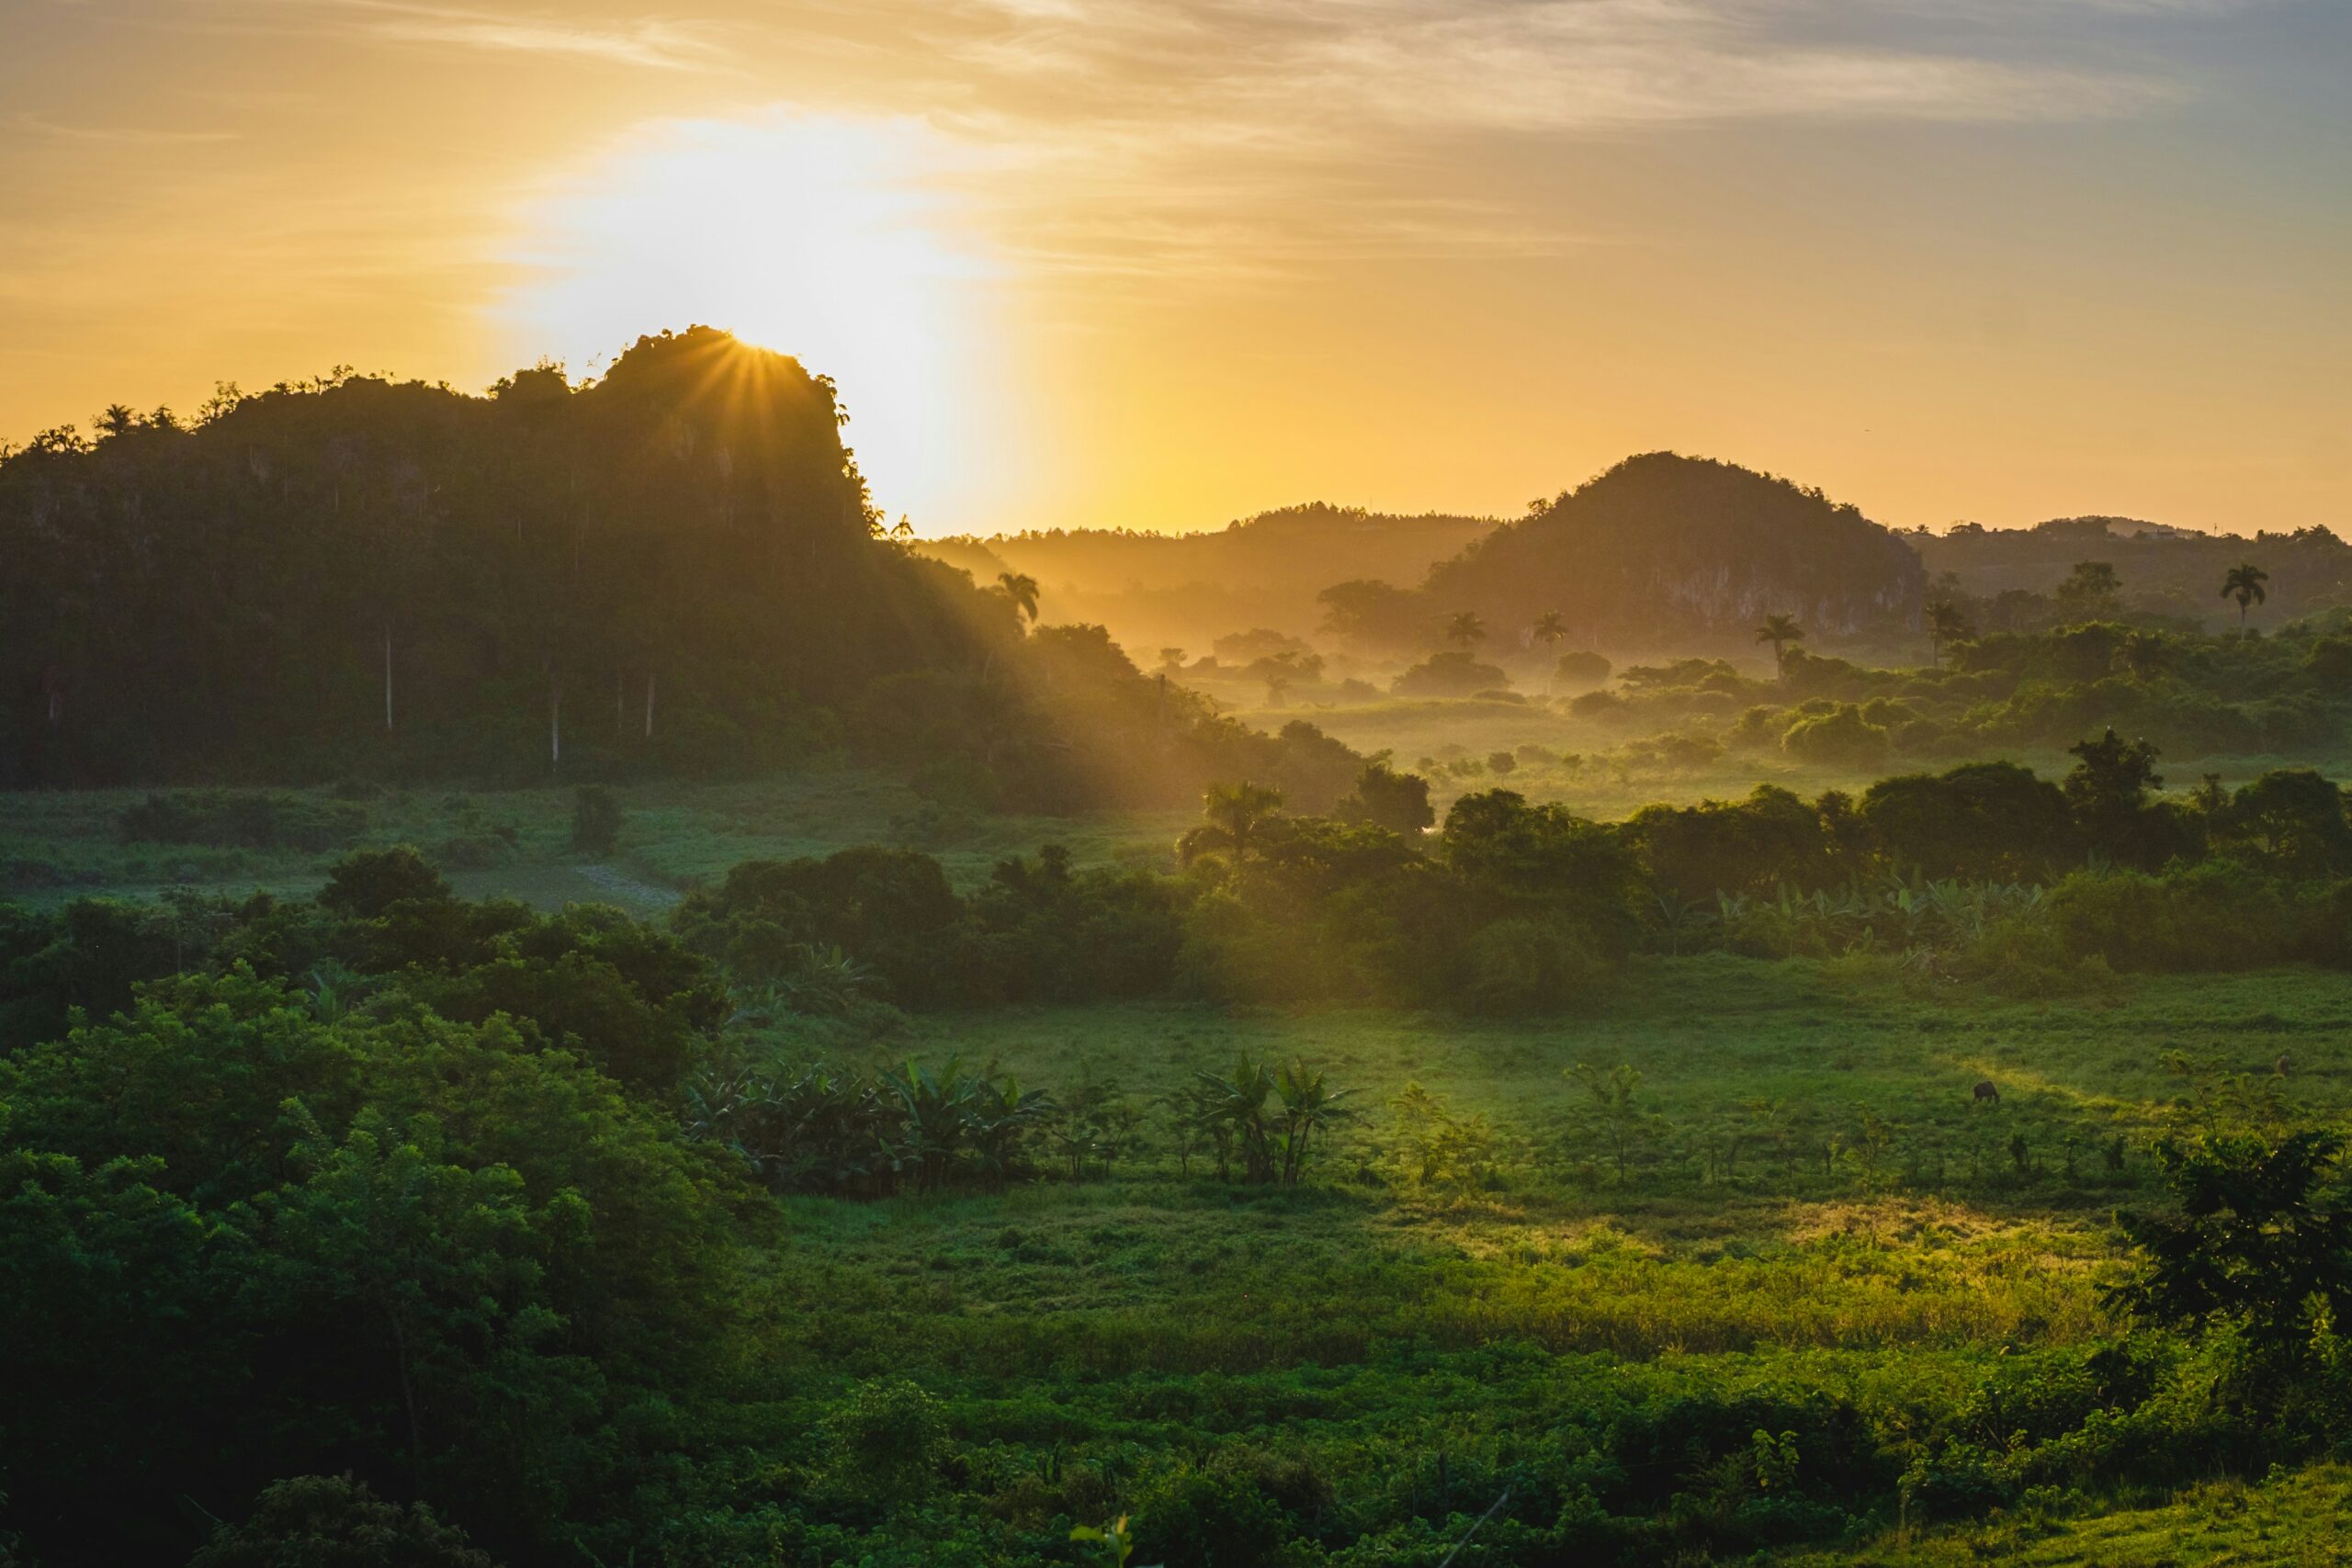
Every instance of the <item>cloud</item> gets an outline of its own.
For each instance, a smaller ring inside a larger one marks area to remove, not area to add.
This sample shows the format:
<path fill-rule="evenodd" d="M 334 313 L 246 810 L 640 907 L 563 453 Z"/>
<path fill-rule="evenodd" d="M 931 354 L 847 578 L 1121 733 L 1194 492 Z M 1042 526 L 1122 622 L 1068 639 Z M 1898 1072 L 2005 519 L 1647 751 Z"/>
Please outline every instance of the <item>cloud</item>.
<path fill-rule="evenodd" d="M 1380 128 L 1566 131 L 1770 118 L 1886 118 L 1977 121 L 2093 118 L 2132 111 L 2177 96 L 2177 85 L 2133 71 L 2002 56 L 1986 35 L 1976 51 L 1926 39 L 1921 26 L 1900 26 L 1905 6 L 1841 6 L 1748 0 L 1298 0 L 1282 6 L 1245 6 L 1221 0 L 965 0 L 922 30 L 960 70 L 995 73 L 1014 92 L 1044 96 L 1059 111 L 1089 109 L 1120 118 L 1160 113 L 1245 115 L 1272 127 L 1324 132 Z"/>
<path fill-rule="evenodd" d="M 588 26 L 541 11 L 492 9 L 410 3 L 406 0 L 265 0 L 274 7 L 335 15 L 364 36 L 391 41 L 673 71 L 712 70 L 724 64 L 725 52 L 702 24 L 650 17 Z"/>
<path fill-rule="evenodd" d="M 61 123 L 27 113 L 11 117 L 6 123 L 5 135 L 58 142 L 128 148 L 160 148 L 209 145 L 242 140 L 239 132 L 225 130 Z"/>

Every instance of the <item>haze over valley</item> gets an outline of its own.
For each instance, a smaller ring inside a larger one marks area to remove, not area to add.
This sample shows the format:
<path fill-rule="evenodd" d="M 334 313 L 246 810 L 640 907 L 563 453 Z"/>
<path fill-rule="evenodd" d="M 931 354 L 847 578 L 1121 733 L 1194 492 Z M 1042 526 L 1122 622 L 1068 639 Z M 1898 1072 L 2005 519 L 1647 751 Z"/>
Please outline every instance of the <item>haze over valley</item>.
<path fill-rule="evenodd" d="M 1552 1568 L 2342 1562 L 2352 1492 L 2352 470 L 2345 447 L 2351 14 L 2316 1 L 1758 5 L 1744 0 L 1362 0 L 1250 9 L 1196 0 L 691 0 L 656 14 L 614 0 L 30 0 L 0 31 L 0 1568 Z"/>

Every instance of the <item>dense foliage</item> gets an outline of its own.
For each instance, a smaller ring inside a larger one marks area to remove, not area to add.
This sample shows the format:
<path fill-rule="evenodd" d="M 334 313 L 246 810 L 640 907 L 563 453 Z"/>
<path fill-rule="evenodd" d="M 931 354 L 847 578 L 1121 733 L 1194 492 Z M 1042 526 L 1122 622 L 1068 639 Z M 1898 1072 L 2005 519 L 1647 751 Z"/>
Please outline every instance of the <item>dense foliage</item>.
<path fill-rule="evenodd" d="M 554 367 L 518 372 L 483 397 L 345 373 L 248 397 L 226 388 L 197 422 L 109 409 L 90 438 L 67 427 L 0 460 L 0 784 L 397 776 L 514 779 L 752 772 L 842 747 L 932 771 L 936 787 L 958 798 L 1047 807 L 1184 798 L 1216 777 L 1283 767 L 1292 747 L 1215 718 L 1201 699 L 1140 674 L 1098 626 L 1023 631 L 1038 607 L 881 537 L 831 383 L 789 360 L 700 328 L 639 341 L 599 381 L 575 388 Z"/>

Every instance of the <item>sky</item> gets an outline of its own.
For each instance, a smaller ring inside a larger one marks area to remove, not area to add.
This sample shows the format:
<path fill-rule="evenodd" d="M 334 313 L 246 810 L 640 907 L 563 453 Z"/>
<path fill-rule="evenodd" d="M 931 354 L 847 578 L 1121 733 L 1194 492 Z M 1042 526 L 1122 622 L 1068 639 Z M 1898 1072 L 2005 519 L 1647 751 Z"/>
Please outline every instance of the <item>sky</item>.
<path fill-rule="evenodd" d="M 664 6 L 468 0 L 0 0 L 0 443 L 122 403 L 194 409 L 224 379 L 253 389 L 345 365 L 475 389 L 542 358 L 591 377 L 638 334 L 700 321 L 729 328 L 835 378 L 876 501 L 928 535 L 1084 525 L 1188 530 L 1303 500 L 1510 515 L 1634 452 L 1672 447 L 1787 475 L 1898 527 L 2105 513 L 2236 532 L 2352 523 L 2352 6 L 2318 0 L 685 0 Z"/>

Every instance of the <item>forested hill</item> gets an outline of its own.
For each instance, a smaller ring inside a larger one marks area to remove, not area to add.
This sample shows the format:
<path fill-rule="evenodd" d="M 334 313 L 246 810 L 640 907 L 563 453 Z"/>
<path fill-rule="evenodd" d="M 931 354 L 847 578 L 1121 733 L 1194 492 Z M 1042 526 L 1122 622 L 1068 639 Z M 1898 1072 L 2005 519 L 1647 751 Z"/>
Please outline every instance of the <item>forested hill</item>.
<path fill-rule="evenodd" d="M 1316 595 L 1340 578 L 1368 577 L 1408 583 L 1496 527 L 1495 519 L 1447 513 L 1403 515 L 1313 502 L 1258 513 L 1205 532 L 1168 535 L 1117 529 L 1056 530 L 927 542 L 920 547 L 989 581 L 1005 570 L 1034 576 L 1054 615 L 1105 623 L 1127 647 L 1147 653 L 1169 644 L 1204 653 L 1217 636 L 1259 627 L 1301 636 L 1313 632 L 1323 613 Z"/>
<path fill-rule="evenodd" d="M 1424 599 L 1432 615 L 1468 609 L 1500 626 L 1522 626 L 1548 612 L 1561 613 L 1577 640 L 1614 647 L 1675 649 L 1725 637 L 1743 638 L 1764 614 L 1791 613 L 1818 636 L 1916 625 L 1923 604 L 1926 574 L 1907 544 L 1850 505 L 1829 502 L 1821 492 L 1724 462 L 1660 452 L 1632 457 L 1523 520 L 1503 526 L 1429 573 Z"/>
<path fill-rule="evenodd" d="M 2082 561 L 2103 561 L 2114 568 L 2123 604 L 2137 611 L 2236 625 L 2239 615 L 2219 592 L 2223 577 L 2240 562 L 2253 561 L 2266 570 L 2267 598 L 2251 624 L 2274 625 L 2352 602 L 2352 546 L 2324 525 L 2245 535 L 2201 533 L 2120 517 L 2087 516 L 2049 520 L 2027 528 L 1991 529 L 1976 524 L 1961 524 L 1942 535 L 1905 534 L 1935 578 L 1950 572 L 1951 583 L 1964 592 L 1989 599 L 2010 592 L 2049 591 Z"/>
<path fill-rule="evenodd" d="M 1147 681 L 1100 632 L 1064 626 L 1027 636 L 1015 601 L 882 537 L 831 383 L 788 358 L 696 328 L 640 340 L 595 384 L 574 389 L 557 369 L 522 371 L 478 398 L 441 387 L 339 376 L 245 398 L 226 388 L 195 422 L 109 409 L 93 436 L 53 430 L 0 461 L 0 784 L 78 784 L 221 778 L 293 782 L 345 776 L 533 778 L 750 771 L 848 744 L 900 765 L 945 769 L 964 795 L 1073 804 L 1186 794 L 1276 743 L 1216 723 Z"/>

